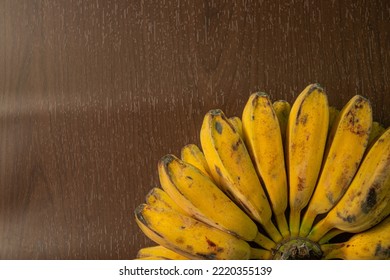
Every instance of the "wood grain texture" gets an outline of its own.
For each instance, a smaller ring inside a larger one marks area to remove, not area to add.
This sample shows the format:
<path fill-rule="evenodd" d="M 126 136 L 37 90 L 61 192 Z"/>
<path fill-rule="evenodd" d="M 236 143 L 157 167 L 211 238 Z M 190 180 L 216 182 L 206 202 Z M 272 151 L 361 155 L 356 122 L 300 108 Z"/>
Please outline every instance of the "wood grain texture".
<path fill-rule="evenodd" d="M 204 114 L 212 108 L 220 108 L 229 116 L 240 115 L 250 93 L 258 89 L 269 93 L 272 99 L 293 100 L 308 83 L 318 82 L 325 87 L 331 104 L 340 107 L 357 93 L 371 99 L 375 119 L 389 127 L 390 55 L 390 2 L 385 0 L 365 1 L 121 1 L 65 1 L 5 0 L 0 3 L 0 259 L 132 259 L 141 246 L 153 244 L 138 230 L 133 218 L 133 209 L 143 201 L 148 190 L 158 185 L 157 162 L 166 153 L 179 154 L 181 147 L 189 143 L 199 143 L 199 131 Z"/>

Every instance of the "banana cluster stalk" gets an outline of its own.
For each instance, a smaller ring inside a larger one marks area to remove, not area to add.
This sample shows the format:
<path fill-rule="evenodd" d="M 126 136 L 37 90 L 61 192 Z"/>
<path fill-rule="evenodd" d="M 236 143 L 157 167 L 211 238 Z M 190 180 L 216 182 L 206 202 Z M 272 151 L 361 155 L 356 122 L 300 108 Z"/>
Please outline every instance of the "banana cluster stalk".
<path fill-rule="evenodd" d="M 372 107 L 369 100 L 359 95 L 352 96 L 341 110 L 328 104 L 327 92 L 318 84 L 309 84 L 292 103 L 282 100 L 273 101 L 267 93 L 257 92 L 250 95 L 243 109 L 241 117 L 235 116 L 228 117 L 220 108 L 206 112 L 200 131 L 200 144 L 187 144 L 182 148 L 180 158 L 171 153 L 163 156 L 158 163 L 159 186 L 152 188 L 134 212 L 135 220 L 142 232 L 156 244 L 140 249 L 134 259 L 145 260 L 233 259 L 390 259 L 390 129 L 373 120 Z M 345 240 L 346 233 L 349 239 Z"/>

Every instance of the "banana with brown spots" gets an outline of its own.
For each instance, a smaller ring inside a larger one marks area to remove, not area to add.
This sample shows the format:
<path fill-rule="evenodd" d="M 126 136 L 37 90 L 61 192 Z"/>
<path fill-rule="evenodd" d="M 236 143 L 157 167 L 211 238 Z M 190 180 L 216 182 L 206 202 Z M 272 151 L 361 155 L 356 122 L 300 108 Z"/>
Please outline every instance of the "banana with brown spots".
<path fill-rule="evenodd" d="M 373 145 L 368 151 L 348 189 L 338 203 L 330 210 L 326 216 L 315 225 L 307 237 L 314 241 L 318 241 L 331 229 L 336 228 L 342 231 L 353 233 L 361 232 L 374 226 L 390 214 L 390 206 L 389 202 L 390 198 L 390 127 L 382 135 Z"/>
<path fill-rule="evenodd" d="M 339 200 L 349 186 L 350 183 L 358 168 L 367 146 L 372 124 L 372 111 L 370 103 L 366 98 L 356 95 L 345 105 L 335 121 L 328 138 L 328 141 L 324 156 L 324 162 L 320 176 L 314 192 L 302 221 L 300 229 L 300 236 L 304 237 L 310 232 L 313 222 L 317 215 L 328 212 Z"/>
<path fill-rule="evenodd" d="M 264 248 L 270 250 L 276 247 L 275 243 L 264 235 L 259 233 L 257 226 L 250 217 L 233 202 L 211 179 L 198 169 L 173 155 L 168 154 L 159 161 L 158 167 L 160 183 L 165 192 L 183 209 L 193 217 L 210 225 L 237 236 L 247 241 L 253 241 Z"/>
<path fill-rule="evenodd" d="M 272 256 L 270 251 L 251 247 L 249 243 L 231 234 L 227 233 L 193 218 L 168 209 L 156 208 L 146 204 L 140 204 L 135 211 L 135 218 L 138 225 L 145 235 L 155 242 L 181 255 L 191 259 L 230 259 L 234 260 L 247 259 L 268 259 Z"/>
<path fill-rule="evenodd" d="M 279 121 L 272 104 L 271 100 L 267 94 L 258 92 L 260 93 L 253 93 L 250 97 L 244 108 L 242 117 L 244 138 L 249 151 L 259 176 L 261 178 L 269 199 L 278 228 L 284 238 L 288 238 L 290 234 L 285 212 L 287 208 L 288 201 L 287 178 L 285 164 L 283 142 Z"/>
<path fill-rule="evenodd" d="M 241 136 L 221 110 L 211 110 L 205 115 L 201 129 L 200 136 L 201 146 L 213 178 L 215 183 L 234 201 L 246 211 L 255 221 L 259 222 L 274 242 L 280 242 L 283 238 L 271 220 L 272 214 L 272 210 L 249 153 Z"/>
<path fill-rule="evenodd" d="M 314 190 L 320 170 L 328 132 L 329 112 L 327 95 L 321 86 L 317 84 L 311 84 L 304 89 L 298 96 L 292 106 L 287 126 L 286 143 L 286 152 L 289 188 L 290 221 L 289 222 L 291 236 L 296 237 L 299 233 L 301 211 L 308 203 Z"/>
<path fill-rule="evenodd" d="M 379 224 L 368 230 L 358 234 L 353 235 L 348 241 L 342 243 L 326 244 L 321 245 L 321 250 L 323 251 L 324 259 L 335 259 L 358 260 L 390 260 L 390 216 L 389 216 Z"/>

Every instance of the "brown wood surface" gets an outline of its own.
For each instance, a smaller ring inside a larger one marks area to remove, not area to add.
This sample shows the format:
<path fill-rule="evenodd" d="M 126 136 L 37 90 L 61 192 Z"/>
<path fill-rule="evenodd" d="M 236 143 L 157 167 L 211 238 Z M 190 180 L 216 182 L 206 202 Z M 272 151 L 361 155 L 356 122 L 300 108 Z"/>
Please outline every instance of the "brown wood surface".
<path fill-rule="evenodd" d="M 167 153 L 179 154 L 182 146 L 189 143 L 199 143 L 199 131 L 204 114 L 212 108 L 220 108 L 229 116 L 240 115 L 250 93 L 257 90 L 268 92 L 272 98 L 292 101 L 308 83 L 318 82 L 325 87 L 331 104 L 340 107 L 357 93 L 371 99 L 375 119 L 389 127 L 390 57 L 390 2 L 386 0 L 366 1 L 145 1 L 62 1 L 2 0 L 0 4 L 0 259 L 132 259 L 141 246 L 153 244 L 139 230 L 133 219 L 133 209 L 144 201 L 145 193 L 158 184 L 157 161 Z"/>

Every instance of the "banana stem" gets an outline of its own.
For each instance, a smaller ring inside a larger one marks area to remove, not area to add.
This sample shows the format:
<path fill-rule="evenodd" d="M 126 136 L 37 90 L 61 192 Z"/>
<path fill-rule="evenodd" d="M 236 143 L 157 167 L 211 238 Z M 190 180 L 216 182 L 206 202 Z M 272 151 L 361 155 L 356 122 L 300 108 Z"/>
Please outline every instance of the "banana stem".
<path fill-rule="evenodd" d="M 344 232 L 344 231 L 335 228 L 335 229 L 330 230 L 330 231 L 321 238 L 318 243 L 320 244 L 324 244 L 328 242 L 334 237 Z"/>
<path fill-rule="evenodd" d="M 283 213 L 280 214 L 275 216 L 276 221 L 279 231 L 285 240 L 286 239 L 290 237 L 290 232 L 288 226 L 287 220 L 285 214 Z"/>
<path fill-rule="evenodd" d="M 323 253 L 323 259 L 328 259 L 326 260 L 333 259 L 344 259 L 345 257 L 342 248 L 346 245 L 343 243 L 337 243 L 335 244 L 324 244 L 320 246 Z"/>
<path fill-rule="evenodd" d="M 282 241 L 283 239 L 282 235 L 280 233 L 273 223 L 272 223 L 270 219 L 266 224 L 263 224 L 263 226 L 265 230 L 269 235 L 273 241 L 277 243 Z"/>
<path fill-rule="evenodd" d="M 260 233 L 259 232 L 253 241 L 260 246 L 268 250 L 271 250 L 275 248 L 276 247 L 276 243 L 264 235 Z"/>
<path fill-rule="evenodd" d="M 300 210 L 296 209 L 291 209 L 290 216 L 290 229 L 291 237 L 296 237 L 299 235 L 300 219 Z"/>
<path fill-rule="evenodd" d="M 300 228 L 299 235 L 301 237 L 306 237 L 309 233 L 312 228 L 313 223 L 316 216 L 316 213 L 312 211 L 310 211 L 310 209 L 307 210 L 302 220 Z"/>
<path fill-rule="evenodd" d="M 272 257 L 272 253 L 270 251 L 262 249 L 254 248 L 251 247 L 250 250 L 250 259 L 265 260 L 270 260 Z"/>

